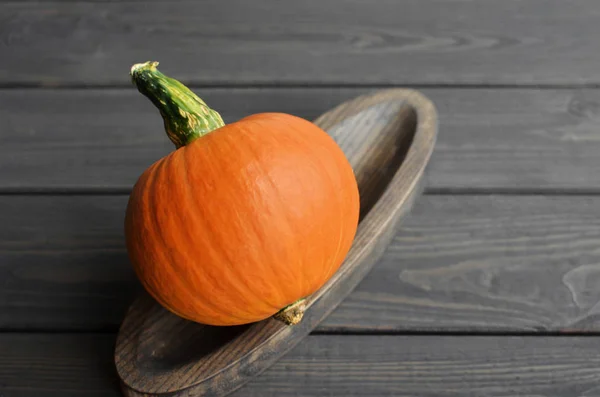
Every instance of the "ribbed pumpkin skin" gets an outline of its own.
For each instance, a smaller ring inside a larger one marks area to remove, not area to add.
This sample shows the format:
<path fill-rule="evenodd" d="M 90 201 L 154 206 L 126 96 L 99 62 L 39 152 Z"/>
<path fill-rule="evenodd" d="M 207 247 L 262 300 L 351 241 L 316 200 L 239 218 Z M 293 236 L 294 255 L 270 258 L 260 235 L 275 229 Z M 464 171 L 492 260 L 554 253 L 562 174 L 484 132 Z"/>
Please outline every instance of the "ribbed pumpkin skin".
<path fill-rule="evenodd" d="M 343 262 L 355 236 L 359 213 L 359 193 L 352 169 L 344 155 L 332 138 L 314 124 L 294 116 L 276 113 L 264 113 L 251 116 L 216 130 L 175 151 L 149 167 L 138 180 L 130 197 L 125 220 L 126 241 L 130 259 L 139 278 L 149 293 L 164 306 L 179 316 L 208 325 L 235 325 L 258 321 L 271 316 L 286 306 L 316 291 L 330 278 Z"/>

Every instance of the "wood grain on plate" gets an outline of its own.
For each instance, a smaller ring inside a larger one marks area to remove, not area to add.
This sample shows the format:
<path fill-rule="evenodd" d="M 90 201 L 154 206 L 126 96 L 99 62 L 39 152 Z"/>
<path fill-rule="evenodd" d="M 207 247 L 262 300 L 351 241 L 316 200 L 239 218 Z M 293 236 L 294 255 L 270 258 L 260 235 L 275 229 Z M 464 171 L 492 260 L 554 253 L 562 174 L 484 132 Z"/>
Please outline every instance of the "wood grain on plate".
<path fill-rule="evenodd" d="M 573 196 L 557 197 L 531 196 L 459 196 L 421 196 L 380 261 L 351 295 L 317 329 L 322 332 L 424 330 L 489 332 L 502 330 L 515 331 L 600 331 L 599 300 L 600 262 L 598 216 L 600 197 Z M 128 262 L 123 242 L 122 220 L 127 196 L 2 196 L 0 200 L 0 219 L 12 227 L 0 228 L 0 278 L 4 283 L 0 293 L 0 329 L 116 329 L 128 305 L 139 288 Z"/>
<path fill-rule="evenodd" d="M 533 0 L 402 0 L 310 0 L 293 2 L 229 0 L 212 0 L 203 2 L 183 1 L 118 2 L 76 2 L 60 1 L 32 2 L 3 1 L 0 10 L 2 57 L 0 65 L 0 84 L 57 86 L 67 84 L 90 85 L 129 84 L 128 70 L 132 64 L 149 60 L 161 60 L 164 72 L 188 83 L 217 84 L 401 84 L 600 84 L 600 43 L 597 39 L 599 10 L 596 0 L 561 1 Z"/>
<path fill-rule="evenodd" d="M 596 338 L 579 337 L 417 336 L 367 336 L 311 335 L 267 371 L 249 383 L 231 397 L 296 396 L 319 397 L 325 395 L 346 397 L 396 395 L 438 397 L 474 395 L 489 396 L 593 396 L 598 394 L 600 378 L 600 362 L 598 358 Z M 0 334 L 0 394 L 9 397 L 46 396 L 51 397 L 78 397 L 82 396 L 121 397 L 112 360 L 112 350 L 115 334 Z"/>
<path fill-rule="evenodd" d="M 448 89 L 421 89 L 438 107 L 442 127 L 427 176 L 428 189 L 458 191 L 462 190 L 511 191 L 567 190 L 600 191 L 600 117 L 600 90 Z M 151 104 L 132 88 L 124 90 L 0 90 L 0 190 L 71 189 L 118 189 L 126 193 L 146 167 L 174 149 L 162 129 L 162 120 Z M 353 97 L 373 91 L 373 88 L 226 89 L 199 88 L 194 90 L 230 122 L 249 114 L 267 111 L 287 112 L 312 120 L 325 110 Z"/>

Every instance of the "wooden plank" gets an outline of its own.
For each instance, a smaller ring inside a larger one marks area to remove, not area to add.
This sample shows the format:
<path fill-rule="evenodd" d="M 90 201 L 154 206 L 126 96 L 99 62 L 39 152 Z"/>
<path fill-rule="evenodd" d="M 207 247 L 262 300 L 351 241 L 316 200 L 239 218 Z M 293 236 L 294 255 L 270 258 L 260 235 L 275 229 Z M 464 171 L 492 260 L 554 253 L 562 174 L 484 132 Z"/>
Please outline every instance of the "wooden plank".
<path fill-rule="evenodd" d="M 406 220 L 382 259 L 360 285 L 317 330 L 324 331 L 460 331 L 479 332 L 518 331 L 537 332 L 598 331 L 600 327 L 600 289 L 596 287 L 600 276 L 598 212 L 600 197 L 573 196 L 557 197 L 533 196 L 424 196 L 418 200 L 412 214 Z M 139 287 L 129 266 L 124 247 L 122 225 L 127 196 L 0 196 L 0 218 L 7 227 L 0 228 L 0 279 L 4 281 L 0 294 L 0 329 L 115 329 Z"/>
<path fill-rule="evenodd" d="M 3 142 L 0 146 L 0 186 L 9 188 L 30 187 L 84 187 L 99 188 L 103 187 L 129 189 L 146 167 L 174 149 L 164 132 L 161 116 L 152 104 L 132 87 L 128 90 L 16 90 L 0 91 L 0 138 Z M 280 111 L 307 116 L 312 119 L 346 99 L 352 98 L 357 91 L 322 99 L 315 105 L 306 101 L 317 97 L 302 95 L 305 91 L 269 90 L 221 90 L 209 89 L 199 91 L 212 106 L 220 111 L 227 122 L 235 121 L 246 115 L 267 110 Z"/>
<path fill-rule="evenodd" d="M 329 396 L 454 396 L 475 395 L 512 396 L 516 395 L 541 396 L 596 396 L 600 386 L 600 361 L 598 357 L 598 338 L 594 337 L 400 336 L 337 336 L 315 335 L 309 337 L 276 364 L 231 396 L 321 396 L 325 394 Z M 113 335 L 15 334 L 1 334 L 0 342 L 0 394 L 7 397 L 60 396 L 82 396 L 120 397 L 112 360 Z"/>
<path fill-rule="evenodd" d="M 75 396 L 120 397 L 118 378 L 114 367 L 113 354 L 115 334 L 33 334 L 5 333 L 0 335 L 0 394 L 4 397 L 22 397 L 29 396 L 60 397 Z"/>
<path fill-rule="evenodd" d="M 539 0 L 475 1 L 453 0 L 375 0 L 313 0 L 291 2 L 228 0 L 148 2 L 141 8 L 138 2 L 4 2 L 0 14 L 3 27 L 0 39 L 4 44 L 0 66 L 0 84 L 53 86 L 64 84 L 128 84 L 127 72 L 133 63 L 149 60 L 162 61 L 166 71 L 187 82 L 207 84 L 280 84 L 284 83 L 361 84 L 456 84 L 600 84 L 600 43 L 596 40 L 600 10 L 596 0 L 569 2 Z"/>
<path fill-rule="evenodd" d="M 546 190 L 569 189 L 600 191 L 600 94 L 600 90 L 446 89 L 424 89 L 424 93 L 434 101 L 440 113 L 440 134 L 428 173 L 429 189 Z M 0 190 L 47 188 L 117 188 L 127 191 L 146 167 L 173 149 L 162 129 L 162 120 L 150 103 L 132 88 L 128 90 L 0 90 Z M 280 111 L 312 119 L 343 101 L 373 90 L 372 88 L 356 89 L 331 88 L 299 89 L 196 89 L 229 123 L 249 114 L 266 111 Z"/>
<path fill-rule="evenodd" d="M 128 304 L 141 289 L 128 262 L 123 235 L 123 221 L 127 196 L 0 196 L 0 218 L 4 227 L 0 228 L 0 277 L 2 284 L 0 295 L 0 327 L 12 329 L 36 329 L 53 328 L 76 329 L 86 328 L 99 329 L 108 327 L 114 329 L 123 317 Z"/>

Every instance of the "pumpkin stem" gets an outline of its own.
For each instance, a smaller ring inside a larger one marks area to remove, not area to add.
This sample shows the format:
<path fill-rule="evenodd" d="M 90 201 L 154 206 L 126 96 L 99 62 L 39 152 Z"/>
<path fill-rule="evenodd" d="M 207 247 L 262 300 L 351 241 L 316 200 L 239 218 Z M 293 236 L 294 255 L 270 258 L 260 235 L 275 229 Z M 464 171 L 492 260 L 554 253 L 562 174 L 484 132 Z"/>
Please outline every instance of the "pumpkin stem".
<path fill-rule="evenodd" d="M 306 308 L 305 299 L 303 298 L 285 307 L 273 316 L 278 320 L 282 321 L 288 325 L 295 325 L 299 323 L 302 319 Z"/>
<path fill-rule="evenodd" d="M 225 125 L 219 113 L 209 108 L 204 101 L 197 96 L 188 88 L 180 82 L 172 78 L 166 76 L 157 69 L 158 62 L 147 62 L 133 65 L 130 74 L 133 82 L 140 92 L 147 97 L 158 108 L 163 119 L 166 132 L 172 142 L 179 148 L 212 131 Z"/>

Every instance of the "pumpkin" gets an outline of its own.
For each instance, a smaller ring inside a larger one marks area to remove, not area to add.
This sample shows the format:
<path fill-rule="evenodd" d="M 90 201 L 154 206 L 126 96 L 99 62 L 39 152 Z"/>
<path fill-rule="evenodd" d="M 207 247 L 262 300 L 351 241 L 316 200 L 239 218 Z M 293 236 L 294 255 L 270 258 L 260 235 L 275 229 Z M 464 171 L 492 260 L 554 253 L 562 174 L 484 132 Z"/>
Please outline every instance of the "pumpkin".
<path fill-rule="evenodd" d="M 130 195 L 125 218 L 126 244 L 130 261 L 143 286 L 156 301 L 176 315 L 200 323 L 220 326 L 252 323 L 275 315 L 288 323 L 299 322 L 303 310 L 302 299 L 318 290 L 340 267 L 352 244 L 357 228 L 359 213 L 359 194 L 353 170 L 340 148 L 328 134 L 311 122 L 289 114 L 277 113 L 255 114 L 225 125 L 220 115 L 182 84 L 158 71 L 156 61 L 133 65 L 131 76 L 139 91 L 150 99 L 162 114 L 165 130 L 177 149 L 154 163 L 140 176 Z"/>

